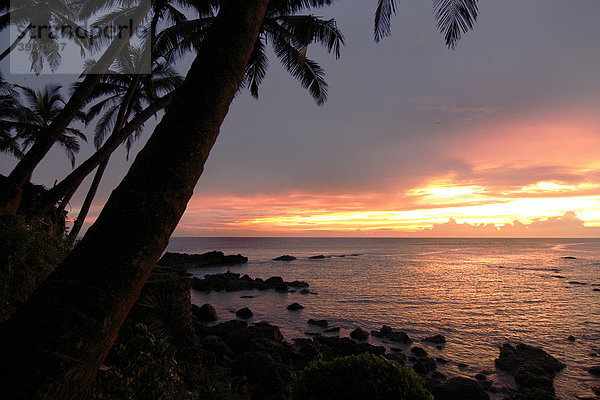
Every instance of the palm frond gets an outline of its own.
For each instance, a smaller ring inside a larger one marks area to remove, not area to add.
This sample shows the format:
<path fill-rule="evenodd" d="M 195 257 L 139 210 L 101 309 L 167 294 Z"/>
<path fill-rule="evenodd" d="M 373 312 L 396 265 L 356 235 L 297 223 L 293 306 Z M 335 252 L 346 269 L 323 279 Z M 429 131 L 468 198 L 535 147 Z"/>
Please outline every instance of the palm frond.
<path fill-rule="evenodd" d="M 340 56 L 340 48 L 345 45 L 345 40 L 334 19 L 324 20 L 318 17 L 311 15 L 284 15 L 272 19 L 279 24 L 293 36 L 296 44 L 304 46 L 314 42 L 321 44 L 327 48 L 328 52 L 333 52 L 338 59 Z M 267 29 L 272 24 L 266 23 L 265 28 Z"/>
<path fill-rule="evenodd" d="M 374 27 L 374 34 L 375 42 L 378 42 L 385 37 L 389 36 L 391 33 L 391 17 L 396 14 L 397 0 L 378 0 L 378 3 L 375 14 Z"/>
<path fill-rule="evenodd" d="M 327 99 L 328 86 L 324 79 L 325 73 L 323 69 L 314 61 L 305 57 L 300 57 L 300 52 L 288 42 L 282 40 L 278 37 L 274 37 L 274 49 L 277 56 L 290 74 L 300 82 L 301 86 L 308 90 L 315 101 L 318 105 L 323 105 Z"/>
<path fill-rule="evenodd" d="M 446 44 L 449 48 L 453 49 L 463 33 L 465 33 L 472 29 L 477 18 L 478 14 L 478 0 L 434 0 L 433 4 L 435 17 L 437 21 L 437 26 L 443 36 L 444 36 Z"/>
<path fill-rule="evenodd" d="M 258 90 L 260 85 L 265 78 L 268 67 L 268 60 L 265 51 L 265 45 L 264 38 L 261 34 L 256 42 L 247 67 L 245 72 L 244 83 L 248 85 L 250 92 L 253 97 L 258 98 L 259 94 Z"/>

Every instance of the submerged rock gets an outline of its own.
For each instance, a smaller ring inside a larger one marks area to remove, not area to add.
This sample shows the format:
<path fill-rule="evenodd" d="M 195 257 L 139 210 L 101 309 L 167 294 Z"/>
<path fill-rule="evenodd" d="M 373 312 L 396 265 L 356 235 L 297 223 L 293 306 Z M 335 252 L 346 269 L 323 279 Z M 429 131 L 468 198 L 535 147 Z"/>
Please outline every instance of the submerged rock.
<path fill-rule="evenodd" d="M 291 261 L 296 260 L 296 257 L 288 255 L 282 255 L 284 256 L 280 256 L 273 259 L 275 261 Z"/>
<path fill-rule="evenodd" d="M 198 254 L 176 253 L 166 252 L 157 263 L 156 265 L 186 268 L 213 267 L 246 263 L 248 258 L 239 254 L 235 255 L 224 255 L 224 252 L 219 251 L 206 252 L 208 253 Z"/>
<path fill-rule="evenodd" d="M 293 303 L 289 305 L 288 304 L 287 309 L 290 310 L 294 311 L 296 310 L 300 310 L 304 308 L 303 306 L 298 303 Z"/>
<path fill-rule="evenodd" d="M 236 316 L 243 319 L 248 319 L 254 316 L 253 315 L 252 311 L 249 308 L 245 307 L 241 309 L 237 311 L 236 312 Z"/>
<path fill-rule="evenodd" d="M 323 259 L 327 258 L 323 255 L 315 255 L 317 256 L 312 256 L 308 258 L 310 259 Z"/>
<path fill-rule="evenodd" d="M 564 259 L 575 260 L 576 258 L 577 257 L 569 256 L 565 256 L 561 258 Z"/>
<path fill-rule="evenodd" d="M 308 324 L 319 326 L 325 328 L 329 327 L 328 326 L 328 324 L 327 320 L 319 320 L 309 319 L 308 322 Z"/>
<path fill-rule="evenodd" d="M 324 332 L 326 333 L 330 333 L 339 332 L 340 330 L 340 328 L 338 327 L 333 327 L 331 328 L 325 329 Z"/>

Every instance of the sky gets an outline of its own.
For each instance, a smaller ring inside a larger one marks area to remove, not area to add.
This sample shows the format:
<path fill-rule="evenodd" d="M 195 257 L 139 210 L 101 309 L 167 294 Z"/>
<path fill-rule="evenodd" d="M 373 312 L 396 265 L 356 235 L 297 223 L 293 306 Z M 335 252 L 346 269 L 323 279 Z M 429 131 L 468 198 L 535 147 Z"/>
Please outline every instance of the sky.
<path fill-rule="evenodd" d="M 310 13 L 336 19 L 348 42 L 339 60 L 312 44 L 306 54 L 326 67 L 330 99 L 320 108 L 270 53 L 270 67 L 257 102 L 245 90 L 236 97 L 175 236 L 338 236 L 573 237 L 600 237 L 600 35 L 600 2 L 593 0 L 564 1 L 560 0 L 480 0 L 480 16 L 474 30 L 466 34 L 453 51 L 447 49 L 435 25 L 430 1 L 403 0 L 392 23 L 392 36 L 379 43 L 373 41 L 372 23 L 376 1 L 344 0 L 327 9 L 314 10 Z M 156 124 L 151 121 L 127 162 L 123 148 L 114 154 L 85 226 L 92 224 L 112 190 L 117 185 Z M 49 186 L 71 169 L 63 153 L 56 148 L 34 173 L 33 181 Z M 71 202 L 71 216 L 76 216 L 91 177 Z M 12 75 L 8 78 L 29 85 L 39 84 L 40 77 Z M 7 174 L 15 162 L 8 155 L 1 155 L 0 173 Z M 68 82 L 69 76 L 42 75 L 43 80 Z M 92 153 L 91 140 L 78 155 L 79 162 Z M 187 60 L 177 67 L 183 74 L 189 64 Z M 7 71 L 6 60 L 0 68 Z"/>

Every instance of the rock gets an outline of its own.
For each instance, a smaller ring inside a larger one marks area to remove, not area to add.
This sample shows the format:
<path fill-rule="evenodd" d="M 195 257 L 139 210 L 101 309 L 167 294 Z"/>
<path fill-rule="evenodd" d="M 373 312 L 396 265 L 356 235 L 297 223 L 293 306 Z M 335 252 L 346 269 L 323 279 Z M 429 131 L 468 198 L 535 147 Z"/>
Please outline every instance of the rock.
<path fill-rule="evenodd" d="M 423 349 L 421 347 L 415 346 L 410 349 L 411 353 L 415 354 L 418 357 L 427 357 L 428 355 L 428 353 Z"/>
<path fill-rule="evenodd" d="M 325 329 L 324 332 L 326 333 L 330 333 L 339 332 L 340 330 L 340 328 L 338 327 L 333 327 L 331 328 Z"/>
<path fill-rule="evenodd" d="M 328 326 L 328 322 L 325 320 L 319 320 L 309 319 L 308 322 L 308 324 L 319 326 L 325 328 L 329 327 Z"/>
<path fill-rule="evenodd" d="M 592 387 L 592 391 L 598 396 L 600 396 L 600 386 L 594 386 L 596 387 Z"/>
<path fill-rule="evenodd" d="M 422 341 L 436 344 L 442 344 L 446 343 L 446 340 L 444 336 L 440 334 L 429 337 L 427 337 Z"/>
<path fill-rule="evenodd" d="M 461 377 L 454 377 L 434 387 L 432 393 L 434 396 L 435 400 L 489 400 L 490 398 L 486 391 L 482 389 L 480 385 L 474 380 Z"/>
<path fill-rule="evenodd" d="M 287 285 L 291 287 L 300 288 L 306 288 L 310 285 L 308 283 L 301 281 L 295 280 L 297 281 L 288 282 Z"/>
<path fill-rule="evenodd" d="M 441 364 L 447 364 L 448 362 L 449 361 L 442 357 L 436 357 L 436 361 Z"/>
<path fill-rule="evenodd" d="M 591 290 L 595 292 L 600 292 L 600 289 L 596 288 L 595 288 Z"/>
<path fill-rule="evenodd" d="M 384 338 L 385 336 L 379 331 L 375 330 L 371 330 L 370 332 L 371 336 L 379 338 Z"/>
<path fill-rule="evenodd" d="M 277 285 L 284 284 L 284 279 L 278 276 L 274 276 L 269 278 L 264 281 L 265 283 L 266 284 L 272 287 L 276 287 Z"/>
<path fill-rule="evenodd" d="M 358 327 L 350 333 L 350 337 L 356 340 L 360 341 L 364 341 L 368 339 L 369 335 L 369 333 L 363 329 L 359 327 Z"/>
<path fill-rule="evenodd" d="M 299 291 L 299 293 L 304 295 L 305 294 L 309 294 L 310 292 L 310 290 L 308 289 L 303 289 Z"/>
<path fill-rule="evenodd" d="M 306 288 L 310 284 L 300 281 L 286 282 L 280 277 L 273 277 L 263 280 L 259 278 L 253 279 L 247 275 L 240 278 L 240 274 L 228 272 L 219 274 L 210 274 L 201 279 L 196 277 L 192 278 L 192 288 L 201 291 L 219 291 L 224 290 L 230 292 L 235 291 L 256 289 L 263 290 L 273 289 L 282 292 L 287 292 L 290 287 L 299 287 Z"/>
<path fill-rule="evenodd" d="M 577 281 L 570 281 L 567 283 L 571 284 L 576 285 L 586 285 L 586 283 Z"/>
<path fill-rule="evenodd" d="M 192 313 L 199 321 L 204 322 L 210 322 L 218 320 L 217 314 L 213 306 L 209 304 L 205 304 L 200 307 L 192 304 Z"/>
<path fill-rule="evenodd" d="M 468 364 L 464 363 L 458 363 L 457 365 L 459 369 L 466 369 L 468 368 Z"/>
<path fill-rule="evenodd" d="M 240 298 L 242 298 L 246 299 L 255 298 L 255 296 L 249 295 L 243 295 L 245 296 L 240 296 Z"/>
<path fill-rule="evenodd" d="M 423 357 L 425 358 L 420 358 L 416 360 L 412 368 L 417 372 L 422 374 L 426 374 L 433 371 L 437 368 L 437 365 L 434 359 L 429 357 Z"/>
<path fill-rule="evenodd" d="M 543 391 L 552 392 L 554 391 L 552 379 L 544 374 L 543 371 L 522 367 L 517 370 L 514 375 L 515 382 L 520 385 L 526 388 L 542 389 Z"/>
<path fill-rule="evenodd" d="M 327 258 L 323 255 L 315 255 L 317 256 L 312 256 L 308 258 L 310 259 L 322 259 Z"/>
<path fill-rule="evenodd" d="M 235 255 L 224 255 L 224 253 L 220 251 L 213 251 L 208 253 L 198 254 L 176 253 L 166 252 L 157 263 L 157 265 L 166 266 L 171 266 L 185 268 L 194 268 L 241 264 L 247 262 L 248 258 L 239 254 Z"/>
<path fill-rule="evenodd" d="M 541 349 L 520 343 L 515 348 L 508 344 L 501 346 L 499 358 L 495 360 L 496 367 L 502 370 L 510 372 L 514 377 L 516 383 L 532 398 L 554 398 L 554 391 L 553 380 L 556 373 L 566 366 Z M 529 392 L 535 392 L 535 396 Z"/>
<path fill-rule="evenodd" d="M 475 375 L 475 379 L 478 381 L 487 381 L 487 376 L 481 373 L 479 373 Z"/>
<path fill-rule="evenodd" d="M 321 333 L 319 332 L 305 331 L 307 332 L 304 332 L 305 335 L 312 336 L 321 336 Z"/>
<path fill-rule="evenodd" d="M 380 327 L 380 332 L 383 336 L 388 337 L 390 337 L 391 336 L 393 332 L 392 328 L 386 325 L 383 325 L 381 329 Z"/>
<path fill-rule="evenodd" d="M 404 343 L 408 344 L 413 342 L 412 341 L 409 336 L 405 333 L 400 331 L 396 332 L 393 332 L 389 337 L 389 339 L 396 342 Z"/>
<path fill-rule="evenodd" d="M 243 348 L 250 342 L 250 336 L 248 328 L 248 324 L 244 321 L 236 320 L 225 322 L 209 328 L 209 334 L 220 336 L 231 348 Z"/>
<path fill-rule="evenodd" d="M 589 367 L 588 372 L 593 375 L 600 376 L 600 365 L 598 366 Z"/>
<path fill-rule="evenodd" d="M 572 342 L 576 341 L 576 338 L 575 337 L 571 335 L 571 336 L 568 337 L 567 340 Z"/>
<path fill-rule="evenodd" d="M 256 338 L 265 338 L 277 342 L 282 342 L 284 338 L 280 331 L 279 327 L 270 324 L 265 322 L 260 322 L 248 327 L 249 334 Z"/>
<path fill-rule="evenodd" d="M 575 260 L 576 258 L 577 257 L 569 256 L 566 256 L 562 257 L 562 259 L 566 259 Z"/>
<path fill-rule="evenodd" d="M 249 308 L 245 307 L 241 309 L 237 311 L 236 312 L 236 316 L 243 319 L 248 319 L 254 316 L 253 315 L 252 311 Z"/>
<path fill-rule="evenodd" d="M 541 349 L 520 343 L 515 348 L 509 344 L 505 344 L 501 347 L 499 358 L 495 360 L 495 366 L 502 370 L 514 373 L 521 367 L 534 367 L 547 373 L 553 375 L 557 372 L 563 369 L 565 365 Z"/>
<path fill-rule="evenodd" d="M 447 379 L 446 375 L 437 371 L 433 371 L 431 375 L 434 380 L 442 382 L 445 381 Z"/>
<path fill-rule="evenodd" d="M 209 335 L 204 337 L 200 341 L 202 347 L 216 354 L 221 356 L 226 355 L 231 355 L 232 352 L 228 345 L 218 336 L 214 335 Z"/>
<path fill-rule="evenodd" d="M 304 308 L 303 306 L 297 303 L 293 303 L 289 305 L 288 304 L 287 309 L 290 310 L 294 311 L 296 310 L 300 310 Z"/>
<path fill-rule="evenodd" d="M 282 255 L 284 256 L 280 256 L 273 259 L 275 261 L 291 261 L 296 260 L 296 257 L 288 255 Z"/>

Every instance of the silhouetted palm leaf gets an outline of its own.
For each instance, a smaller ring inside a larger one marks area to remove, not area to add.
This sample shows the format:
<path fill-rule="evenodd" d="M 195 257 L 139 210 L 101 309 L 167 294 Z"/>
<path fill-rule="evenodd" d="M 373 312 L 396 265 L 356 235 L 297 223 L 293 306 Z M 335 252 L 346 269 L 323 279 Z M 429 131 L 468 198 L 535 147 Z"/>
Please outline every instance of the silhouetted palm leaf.
<path fill-rule="evenodd" d="M 389 36 L 391 33 L 391 18 L 396 12 L 396 0 L 378 0 L 378 3 L 375 14 L 374 31 L 374 37 L 376 42 L 378 42 L 385 37 Z"/>
<path fill-rule="evenodd" d="M 462 34 L 472 29 L 478 14 L 478 0 L 434 0 L 434 12 L 438 27 L 445 39 L 446 43 L 449 48 L 454 48 L 458 40 L 460 40 Z"/>

